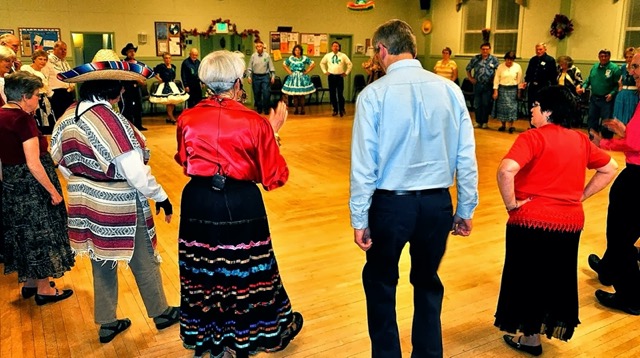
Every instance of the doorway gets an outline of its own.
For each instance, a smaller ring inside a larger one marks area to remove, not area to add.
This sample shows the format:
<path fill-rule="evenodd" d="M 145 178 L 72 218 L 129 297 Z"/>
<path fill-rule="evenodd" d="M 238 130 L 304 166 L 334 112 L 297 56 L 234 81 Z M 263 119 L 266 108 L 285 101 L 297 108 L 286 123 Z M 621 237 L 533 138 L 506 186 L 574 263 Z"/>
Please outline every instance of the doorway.
<path fill-rule="evenodd" d="M 114 43 L 114 33 L 83 32 L 71 32 L 72 43 L 71 46 L 73 59 L 76 66 L 82 64 L 90 62 L 98 51 L 102 49 L 113 49 Z"/>
<path fill-rule="evenodd" d="M 340 52 L 344 53 L 353 63 L 352 52 L 353 49 L 352 44 L 352 35 L 330 34 L 329 37 L 328 51 L 332 50 L 331 49 L 331 44 L 336 41 L 341 44 L 341 48 Z M 350 102 L 352 98 L 353 78 L 352 71 L 345 79 L 344 96 L 346 102 Z"/>

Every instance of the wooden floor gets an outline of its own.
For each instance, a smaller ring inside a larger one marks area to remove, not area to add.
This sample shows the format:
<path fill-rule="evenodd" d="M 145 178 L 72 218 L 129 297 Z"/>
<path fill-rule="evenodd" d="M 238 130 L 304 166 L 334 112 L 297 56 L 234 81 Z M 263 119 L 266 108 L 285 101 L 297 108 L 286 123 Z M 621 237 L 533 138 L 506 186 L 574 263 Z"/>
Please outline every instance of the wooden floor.
<path fill-rule="evenodd" d="M 283 141 L 282 151 L 290 168 L 290 180 L 284 187 L 264 194 L 276 254 L 284 283 L 295 309 L 303 313 L 305 321 L 303 330 L 284 352 L 257 357 L 370 357 L 361 271 L 365 258 L 364 253 L 353 244 L 353 233 L 349 223 L 348 197 L 349 155 L 353 107 L 347 107 L 348 114 L 345 118 L 331 117 L 331 106 L 308 106 L 306 116 L 291 116 L 280 133 Z M 93 322 L 93 292 L 90 263 L 87 258 L 79 258 L 74 269 L 57 282 L 58 287 L 74 289 L 75 294 L 64 302 L 38 307 L 32 299 L 22 300 L 16 274 L 0 276 L 0 357 L 190 357 L 192 352 L 182 347 L 178 325 L 159 333 L 146 313 L 132 275 L 127 269 L 120 269 L 120 300 L 118 315 L 132 319 L 132 327 L 109 344 L 99 344 L 97 337 L 97 327 Z M 475 129 L 480 179 L 480 205 L 476 210 L 472 235 L 467 238 L 452 236 L 439 272 L 445 287 L 442 322 L 445 357 L 514 357 L 523 356 L 505 345 L 500 331 L 492 325 L 504 256 L 504 229 L 507 216 L 496 185 L 496 168 L 517 135 L 496 131 L 498 123 L 490 122 L 491 129 Z M 605 221 L 608 202 L 608 189 L 585 202 L 586 222 L 579 253 L 580 324 L 571 342 L 543 339 L 545 357 L 640 357 L 640 322 L 638 318 L 604 308 L 594 299 L 594 290 L 601 288 L 587 264 L 588 253 L 602 253 L 605 246 Z M 176 209 L 175 220 L 169 225 L 157 219 L 159 247 L 164 261 L 162 265 L 163 282 L 170 304 L 178 305 L 180 290 L 178 271 L 177 237 L 181 191 L 187 179 L 172 158 L 175 151 L 175 127 L 164 123 L 164 117 L 146 118 L 144 125 L 149 129 L 145 134 L 152 152 L 150 164 L 155 175 L 167 191 Z M 397 297 L 397 313 L 404 357 L 410 357 L 411 347 L 412 289 L 408 281 L 408 253 L 404 252 L 401 264 L 401 275 Z M 528 128 L 528 121 L 517 121 L 519 132 Z M 615 157 L 623 167 L 623 156 L 615 152 Z"/>

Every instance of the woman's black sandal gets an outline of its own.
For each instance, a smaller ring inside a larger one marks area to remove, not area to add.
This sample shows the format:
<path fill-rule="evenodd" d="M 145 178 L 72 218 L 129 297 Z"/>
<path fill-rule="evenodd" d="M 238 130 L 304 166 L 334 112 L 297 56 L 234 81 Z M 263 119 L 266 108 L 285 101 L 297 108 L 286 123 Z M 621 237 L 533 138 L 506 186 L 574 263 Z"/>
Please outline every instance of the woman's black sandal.
<path fill-rule="evenodd" d="M 301 330 L 303 326 L 303 316 L 298 312 L 293 312 L 292 321 L 289 326 L 282 334 L 281 339 L 282 339 L 280 347 L 277 351 L 284 350 L 288 345 L 298 334 Z"/>
<path fill-rule="evenodd" d="M 117 324 L 115 326 L 111 326 L 101 325 L 100 330 L 106 330 L 111 332 L 105 336 L 99 335 L 99 339 L 101 343 L 107 343 L 114 339 L 117 335 L 125 330 L 131 326 L 131 322 L 128 318 L 124 318 L 126 319 L 117 320 Z"/>
<path fill-rule="evenodd" d="M 167 328 L 179 321 L 180 315 L 180 307 L 169 307 L 165 312 L 159 316 L 153 318 L 155 324 L 157 329 L 160 330 Z"/>

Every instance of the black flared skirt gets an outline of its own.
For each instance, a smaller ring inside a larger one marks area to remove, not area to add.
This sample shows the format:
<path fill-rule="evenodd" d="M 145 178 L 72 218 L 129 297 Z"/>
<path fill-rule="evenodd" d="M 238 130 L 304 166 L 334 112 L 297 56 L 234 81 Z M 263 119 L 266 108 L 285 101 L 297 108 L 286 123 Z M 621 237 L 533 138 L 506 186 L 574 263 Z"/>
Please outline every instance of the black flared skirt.
<path fill-rule="evenodd" d="M 563 232 L 507 225 L 506 234 L 506 253 L 501 285 L 494 325 L 504 331 L 512 333 L 519 331 L 526 335 L 543 334 L 550 338 L 554 337 L 565 341 L 571 338 L 575 329 L 579 323 L 578 308 L 577 257 L 580 232 Z"/>

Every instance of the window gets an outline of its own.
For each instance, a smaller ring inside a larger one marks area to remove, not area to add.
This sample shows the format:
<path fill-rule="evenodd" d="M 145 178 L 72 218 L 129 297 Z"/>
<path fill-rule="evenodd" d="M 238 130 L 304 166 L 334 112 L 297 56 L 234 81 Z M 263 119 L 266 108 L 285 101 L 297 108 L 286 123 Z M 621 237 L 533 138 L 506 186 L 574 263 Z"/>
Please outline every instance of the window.
<path fill-rule="evenodd" d="M 511 50 L 516 51 L 518 46 L 518 40 L 521 10 L 519 5 L 512 0 L 468 0 L 465 4 L 464 8 L 463 27 L 463 45 L 464 53 L 473 54 L 478 52 L 481 44 L 483 44 L 482 29 L 487 28 L 491 29 L 489 41 L 492 45 L 493 53 L 503 54 Z M 640 0 L 635 1 L 640 3 Z"/>
<path fill-rule="evenodd" d="M 624 30 L 624 48 L 633 47 L 637 47 L 640 43 L 640 0 L 629 0 L 627 4 L 627 8 L 626 15 Z"/>

